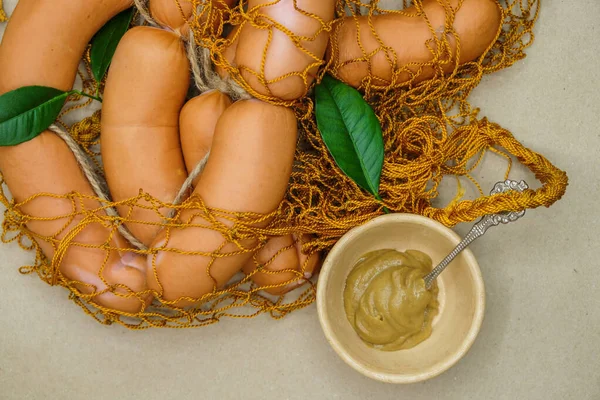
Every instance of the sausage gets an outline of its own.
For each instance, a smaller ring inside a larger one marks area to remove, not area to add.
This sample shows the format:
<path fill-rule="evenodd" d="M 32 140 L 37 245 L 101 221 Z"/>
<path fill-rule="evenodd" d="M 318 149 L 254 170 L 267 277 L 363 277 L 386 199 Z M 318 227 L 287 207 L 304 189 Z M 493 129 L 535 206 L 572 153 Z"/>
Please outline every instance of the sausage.
<path fill-rule="evenodd" d="M 433 77 L 436 71 L 430 66 L 426 66 L 419 72 L 419 64 L 432 62 L 433 56 L 428 46 L 435 47 L 433 35 L 423 16 L 417 15 L 417 9 L 413 6 L 404 10 L 411 15 L 389 14 L 372 16 L 371 23 L 381 42 L 373 34 L 369 25 L 369 16 L 359 16 L 355 22 L 352 16 L 337 21 L 332 34 L 332 43 L 337 43 L 337 47 L 329 46 L 327 58 L 332 61 L 331 70 L 336 71 L 336 77 L 353 87 L 359 87 L 364 79 L 370 74 L 375 85 L 386 85 L 390 83 L 393 72 L 405 67 L 408 71 L 404 70 L 397 75 L 396 83 L 409 81 L 415 73 L 413 84 Z M 460 57 L 457 63 L 462 64 L 476 59 L 491 45 L 499 33 L 502 17 L 502 8 L 493 0 L 464 0 L 456 15 L 453 26 L 460 41 Z M 445 8 L 436 0 L 423 0 L 423 9 L 433 29 L 443 29 L 446 18 Z M 455 64 L 456 40 L 452 35 L 448 35 L 452 59 L 446 56 L 442 67 L 444 74 L 454 70 Z M 394 51 L 388 51 L 388 57 L 397 57 L 393 69 L 381 43 Z M 450 5 L 456 8 L 459 4 L 459 0 L 450 0 Z M 357 40 L 359 27 L 360 29 L 361 48 Z M 369 73 L 369 62 L 372 69 Z M 359 60 L 365 56 L 367 60 Z"/>
<path fill-rule="evenodd" d="M 329 38 L 329 32 L 321 30 L 323 26 L 333 20 L 336 0 L 278 0 L 275 4 L 274 0 L 248 0 L 248 11 L 255 21 L 267 25 L 280 24 L 298 36 L 312 39 L 299 42 L 311 55 L 296 47 L 293 41 L 282 31 L 274 27 L 270 29 L 260 29 L 247 22 L 242 26 L 236 51 L 235 59 L 242 78 L 258 94 L 290 101 L 297 99 L 307 94 L 310 85 L 314 79 L 323 59 Z M 258 77 L 262 75 L 261 67 L 264 58 L 264 82 Z M 302 77 L 305 73 L 307 78 L 306 85 Z M 304 13 L 310 13 L 316 17 L 310 17 Z"/>
<path fill-rule="evenodd" d="M 263 248 L 256 253 L 256 259 L 251 259 L 243 266 L 243 272 L 248 275 L 252 273 L 251 278 L 255 284 L 260 287 L 275 286 L 263 290 L 270 294 L 279 296 L 289 292 L 305 283 L 305 279 L 309 279 L 318 271 L 320 260 L 320 256 L 317 252 L 309 256 L 302 252 L 302 244 L 308 239 L 308 235 L 298 235 L 295 234 L 271 238 Z M 303 279 L 298 280 L 299 274 L 292 272 L 279 272 L 290 269 L 294 269 L 299 272 L 304 270 Z M 257 263 L 263 266 L 264 270 L 271 272 L 278 272 L 273 274 L 259 271 L 252 274 L 257 268 Z"/>
<path fill-rule="evenodd" d="M 224 112 L 216 126 L 210 157 L 193 194 L 200 197 L 206 206 L 234 212 L 268 214 L 275 211 L 285 195 L 291 173 L 297 139 L 297 122 L 293 112 L 287 108 L 273 105 L 256 100 L 243 100 L 235 103 Z M 152 246 L 157 252 L 149 258 L 148 279 L 149 285 L 165 300 L 180 306 L 194 304 L 201 297 L 225 285 L 243 266 L 252 256 L 252 250 L 214 259 L 206 254 L 217 252 L 222 253 L 234 253 L 241 250 L 238 246 L 230 242 L 219 232 L 200 226 L 189 226 L 182 228 L 167 228 L 158 235 Z M 180 220 L 197 225 L 212 226 L 199 210 L 188 209 L 181 212 Z M 245 249 L 255 248 L 259 242 L 257 238 L 240 237 L 239 244 Z M 229 219 L 216 215 L 216 221 L 230 228 L 237 222 L 242 222 L 235 218 Z M 257 227 L 265 227 L 271 222 L 270 217 L 253 224 Z"/>
<path fill-rule="evenodd" d="M 187 23 L 192 15 L 193 9 L 192 3 L 188 0 L 149 0 L 149 10 L 153 18 L 160 24 L 173 30 L 181 34 L 186 34 L 189 28 Z"/>
<path fill-rule="evenodd" d="M 63 90 L 72 89 L 80 59 L 90 39 L 109 19 L 132 5 L 132 0 L 89 0 L 85 2 L 75 2 L 71 0 L 20 0 L 8 24 L 0 48 L 0 94 L 25 86 L 34 85 L 50 86 Z M 62 196 L 75 190 L 85 196 L 94 196 L 92 189 L 80 169 L 73 155 L 63 141 L 52 132 L 45 131 L 34 139 L 16 146 L 0 147 L 0 169 L 14 199 L 20 203 L 40 192 Z M 73 245 L 68 249 L 59 265 L 60 270 L 67 279 L 82 282 L 74 286 L 88 295 L 93 292 L 91 285 L 98 291 L 106 289 L 106 284 L 120 284 L 140 292 L 146 289 L 146 275 L 144 258 L 127 251 L 129 246 L 117 232 L 111 236 L 111 230 L 103 224 L 94 221 L 72 237 L 73 242 L 98 246 L 105 244 L 123 251 L 89 248 Z M 81 214 L 71 219 L 66 217 L 73 212 L 73 203 L 66 198 L 38 197 L 18 207 L 23 213 L 46 220 L 29 220 L 26 225 L 47 258 L 52 260 L 55 254 L 56 242 L 66 237 L 85 217 Z M 147 294 L 128 298 L 108 293 L 91 298 L 97 305 L 128 313 L 138 312 L 149 303 L 151 296 Z M 84 199 L 81 204 L 87 209 L 97 209 L 101 204 L 90 199 Z M 116 288 L 118 294 L 128 294 L 126 289 Z M 97 211 L 99 219 L 104 216 L 103 212 Z M 81 211 L 81 205 L 77 204 L 77 211 Z"/>
<path fill-rule="evenodd" d="M 227 40 L 230 41 L 229 45 L 223 48 L 221 54 L 223 61 L 227 62 L 231 66 L 235 66 L 235 57 L 239 40 L 239 36 L 238 32 L 240 29 L 240 25 L 236 25 L 227 36 Z M 227 78 L 229 75 L 228 71 L 223 67 L 217 65 L 215 69 L 219 76 L 223 79 Z"/>
<path fill-rule="evenodd" d="M 149 5 L 149 10 L 153 18 L 160 24 L 173 30 L 174 32 L 184 36 L 189 34 L 189 27 L 188 23 L 193 14 L 193 4 L 188 0 L 150 0 Z M 212 0 L 213 3 L 210 16 L 208 13 L 202 16 L 203 21 L 207 18 L 213 19 L 213 30 L 217 30 L 221 22 L 221 13 L 227 11 L 226 7 L 232 7 L 238 0 Z"/>
<path fill-rule="evenodd" d="M 49 86 L 63 90 L 70 90 L 74 83 L 79 63 L 87 45 L 96 32 L 115 15 L 133 5 L 133 0 L 88 0 L 84 2 L 69 0 L 20 0 L 9 21 L 2 42 L 2 49 L 0 53 L 0 92 L 4 93 L 28 85 L 38 85 Z"/>
<path fill-rule="evenodd" d="M 182 110 L 180 118 L 180 129 L 181 141 L 187 168 L 190 172 L 205 156 L 209 152 L 212 142 L 215 128 L 218 120 L 226 109 L 232 104 L 228 96 L 218 91 L 209 91 L 188 101 Z M 271 271 L 278 271 L 295 268 L 299 271 L 306 262 L 305 271 L 307 280 L 312 275 L 320 257 L 316 254 L 309 257 L 301 252 L 301 242 L 296 243 L 297 235 L 287 235 L 269 239 L 264 247 L 257 252 L 256 259 L 261 265 L 271 261 L 265 268 Z M 294 280 L 298 275 L 291 272 L 272 274 L 257 272 L 250 277 L 258 286 L 281 286 L 265 290 L 269 293 L 275 295 L 281 295 L 295 288 L 304 282 L 303 280 L 285 285 L 287 281 Z M 243 266 L 243 272 L 250 275 L 256 268 L 253 257 Z M 273 260 L 271 260 L 280 250 L 289 247 L 280 254 Z"/>
<path fill-rule="evenodd" d="M 214 90 L 203 93 L 203 94 L 188 101 L 183 108 L 180 115 L 180 135 L 181 145 L 187 170 L 191 172 L 210 150 L 212 143 L 214 132 L 218 121 L 223 113 L 232 103 L 231 99 L 226 95 L 218 91 Z M 193 183 L 194 187 L 197 183 L 199 178 L 196 178 Z"/>
<path fill-rule="evenodd" d="M 127 32 L 119 43 L 109 70 L 104 95 L 101 124 L 101 150 L 107 182 L 114 201 L 120 201 L 138 196 L 140 189 L 166 203 L 173 201 L 187 177 L 179 137 L 179 115 L 188 90 L 190 73 L 183 43 L 177 35 L 160 29 L 149 27 L 135 27 Z M 147 245 L 151 243 L 168 208 L 161 208 L 159 213 L 151 209 L 124 205 L 118 207 L 119 214 L 134 222 L 127 222 L 126 226 L 141 242 Z M 147 200 L 139 200 L 142 205 L 152 207 Z"/>

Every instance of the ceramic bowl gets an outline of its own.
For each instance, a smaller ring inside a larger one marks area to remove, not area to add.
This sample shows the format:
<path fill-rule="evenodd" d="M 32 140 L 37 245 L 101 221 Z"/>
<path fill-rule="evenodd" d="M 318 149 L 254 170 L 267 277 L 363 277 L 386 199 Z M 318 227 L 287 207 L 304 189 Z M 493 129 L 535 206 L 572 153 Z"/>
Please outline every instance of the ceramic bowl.
<path fill-rule="evenodd" d="M 336 353 L 350 366 L 367 377 L 384 382 L 405 384 L 423 381 L 439 375 L 453 366 L 466 354 L 475 340 L 483 320 L 485 303 L 484 285 L 477 261 L 469 248 L 463 251 L 438 278 L 440 310 L 433 322 L 433 330 L 430 337 L 412 349 L 388 352 L 373 348 L 364 343 L 356 333 L 346 318 L 343 301 L 343 293 L 348 275 L 359 258 L 366 253 L 380 249 L 395 249 L 401 251 L 412 249 L 419 250 L 431 256 L 434 267 L 461 241 L 460 237 L 450 229 L 432 219 L 412 214 L 388 214 L 374 219 L 367 223 L 351 230 L 338 241 L 324 260 L 318 283 L 317 296 L 317 307 L 321 326 L 328 341 Z"/>

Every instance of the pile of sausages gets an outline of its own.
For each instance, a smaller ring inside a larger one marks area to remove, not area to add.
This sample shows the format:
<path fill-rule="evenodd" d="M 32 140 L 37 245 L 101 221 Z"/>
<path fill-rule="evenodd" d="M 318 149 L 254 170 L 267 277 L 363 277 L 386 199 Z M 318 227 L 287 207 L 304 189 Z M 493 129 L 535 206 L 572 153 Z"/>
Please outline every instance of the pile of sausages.
<path fill-rule="evenodd" d="M 102 105 L 101 150 L 107 183 L 115 203 L 137 196 L 141 189 L 165 204 L 172 202 L 192 169 L 210 152 L 205 169 L 194 183 L 193 193 L 209 208 L 268 215 L 278 208 L 286 193 L 297 143 L 297 122 L 293 109 L 254 99 L 233 102 L 225 93 L 210 91 L 188 100 L 190 67 L 182 37 L 187 37 L 193 4 L 186 0 L 150 0 L 150 12 L 161 27 L 138 26 L 129 30 L 120 41 L 108 73 Z M 276 296 L 293 289 L 318 270 L 319 254 L 307 256 L 300 249 L 308 237 L 302 234 L 271 237 L 263 247 L 256 238 L 244 237 L 235 242 L 210 226 L 217 223 L 228 229 L 240 222 L 220 215 L 213 219 L 195 209 L 183 209 L 178 217 L 184 227 L 164 228 L 162 222 L 170 209 L 145 200 L 147 207 L 116 207 L 129 230 L 153 252 L 142 256 L 102 218 L 86 221 L 59 264 L 60 272 L 83 294 L 102 292 L 91 299 L 96 305 L 124 313 L 139 313 L 155 297 L 179 307 L 195 304 L 201 297 L 226 285 L 240 270 L 250 275 L 254 282 Z M 223 54 L 254 93 L 292 101 L 306 96 L 320 67 L 329 61 L 338 78 L 358 88 L 366 77 L 385 84 L 391 79 L 420 81 L 435 75 L 436 69 L 416 65 L 431 60 L 432 27 L 414 14 L 425 14 L 434 28 L 446 25 L 447 7 L 458 6 L 459 0 L 425 0 L 399 14 L 336 19 L 336 0 L 250 0 L 241 5 L 235 0 L 213 0 L 221 15 L 234 7 L 243 7 L 255 23 L 245 23 L 230 32 L 232 46 Z M 109 19 L 133 5 L 133 0 L 20 0 L 9 22 L 0 47 L 0 94 L 32 84 L 65 90 L 72 89 L 80 60 L 90 39 Z M 92 189 L 65 143 L 49 130 L 29 141 L 12 147 L 0 147 L 0 169 L 15 200 L 20 203 L 39 193 L 65 194 L 75 192 L 84 196 L 79 204 L 68 197 L 37 197 L 23 204 L 20 212 L 36 217 L 26 223 L 45 255 L 52 261 L 58 243 L 81 223 L 85 212 L 74 218 L 67 217 L 75 211 L 100 209 Z M 500 29 L 502 11 L 495 0 L 464 0 L 451 25 L 460 40 L 460 52 L 455 58 L 456 36 L 449 36 L 448 62 L 443 65 L 444 72 L 452 71 L 457 64 L 473 60 L 489 48 Z M 272 219 L 263 217 L 254 227 L 266 228 Z M 291 31 L 301 42 L 294 42 L 279 26 Z M 275 29 L 259 29 L 260 23 L 274 25 Z M 383 40 L 386 51 L 378 51 Z M 278 275 L 267 272 L 289 270 Z M 358 31 L 363 47 L 357 44 Z M 266 270 L 254 271 L 264 264 Z M 378 36 L 369 29 L 371 23 Z"/>

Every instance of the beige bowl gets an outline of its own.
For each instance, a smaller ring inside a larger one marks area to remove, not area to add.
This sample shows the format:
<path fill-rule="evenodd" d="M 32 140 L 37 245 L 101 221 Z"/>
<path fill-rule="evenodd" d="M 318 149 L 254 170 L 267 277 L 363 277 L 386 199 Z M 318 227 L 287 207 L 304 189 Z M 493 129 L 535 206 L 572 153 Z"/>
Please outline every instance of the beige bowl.
<path fill-rule="evenodd" d="M 317 293 L 317 307 L 321 326 L 328 341 L 339 356 L 354 369 L 368 377 L 388 383 L 413 383 L 430 379 L 449 369 L 465 355 L 475 340 L 483 320 L 485 303 L 484 285 L 478 264 L 470 250 L 464 250 L 438 278 L 440 311 L 434 320 L 432 336 L 412 349 L 393 352 L 386 352 L 369 347 L 359 338 L 346 318 L 343 302 L 343 292 L 347 276 L 359 258 L 365 253 L 380 249 L 395 249 L 401 251 L 412 249 L 423 251 L 431 257 L 435 267 L 460 241 L 459 236 L 441 224 L 428 218 L 412 214 L 390 214 L 382 216 L 351 230 L 339 240 L 325 259 L 319 278 Z"/>

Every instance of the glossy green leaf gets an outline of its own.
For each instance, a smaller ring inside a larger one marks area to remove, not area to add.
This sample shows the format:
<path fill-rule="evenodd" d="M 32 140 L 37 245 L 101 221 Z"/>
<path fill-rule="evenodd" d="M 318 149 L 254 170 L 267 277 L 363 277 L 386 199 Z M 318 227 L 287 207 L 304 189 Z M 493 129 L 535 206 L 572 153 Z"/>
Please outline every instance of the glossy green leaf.
<path fill-rule="evenodd" d="M 318 128 L 327 147 L 340 169 L 361 187 L 378 197 L 380 180 L 384 157 L 384 147 L 381 126 L 373 110 L 357 90 L 327 75 L 315 89 L 316 101 L 316 116 Z"/>
<path fill-rule="evenodd" d="M 29 86 L 17 89 L 0 96 L 0 146 L 13 146 L 31 140 L 52 125 L 60 113 L 67 97 L 71 93 L 49 87 L 37 86 Z"/>
<path fill-rule="evenodd" d="M 97 82 L 101 81 L 106 73 L 111 62 L 119 42 L 128 29 L 134 14 L 134 9 L 130 8 L 120 13 L 105 24 L 97 33 L 91 41 L 91 49 L 90 56 L 92 73 Z"/>

